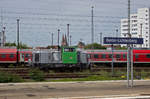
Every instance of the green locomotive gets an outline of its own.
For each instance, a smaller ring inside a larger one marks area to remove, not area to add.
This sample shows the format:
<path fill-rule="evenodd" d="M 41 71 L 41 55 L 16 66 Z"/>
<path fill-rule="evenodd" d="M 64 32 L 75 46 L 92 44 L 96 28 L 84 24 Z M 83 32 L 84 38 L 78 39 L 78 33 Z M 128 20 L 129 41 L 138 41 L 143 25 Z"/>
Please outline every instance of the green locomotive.
<path fill-rule="evenodd" d="M 32 64 L 34 66 L 39 66 L 41 68 L 57 68 L 61 67 L 66 68 L 73 68 L 71 67 L 83 69 L 86 68 L 88 68 L 89 64 L 88 63 L 87 53 L 86 52 L 77 50 L 75 47 L 62 47 L 61 50 L 57 51 L 59 50 L 39 50 L 33 51 L 33 55 Z"/>
<path fill-rule="evenodd" d="M 78 60 L 78 54 L 77 56 L 78 53 L 76 49 L 76 48 L 71 47 L 73 48 L 69 47 L 65 47 L 63 48 L 62 49 L 62 63 L 65 64 L 77 64 Z"/>

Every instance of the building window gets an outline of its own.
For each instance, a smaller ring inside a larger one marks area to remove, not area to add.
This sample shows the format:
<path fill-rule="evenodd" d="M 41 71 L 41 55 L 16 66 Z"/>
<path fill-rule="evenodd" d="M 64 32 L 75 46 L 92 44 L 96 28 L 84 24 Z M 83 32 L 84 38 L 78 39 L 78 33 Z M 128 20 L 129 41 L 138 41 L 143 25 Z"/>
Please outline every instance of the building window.
<path fill-rule="evenodd" d="M 145 41 L 148 42 L 148 40 Z"/>
<path fill-rule="evenodd" d="M 148 29 L 148 27 L 145 28 Z"/>

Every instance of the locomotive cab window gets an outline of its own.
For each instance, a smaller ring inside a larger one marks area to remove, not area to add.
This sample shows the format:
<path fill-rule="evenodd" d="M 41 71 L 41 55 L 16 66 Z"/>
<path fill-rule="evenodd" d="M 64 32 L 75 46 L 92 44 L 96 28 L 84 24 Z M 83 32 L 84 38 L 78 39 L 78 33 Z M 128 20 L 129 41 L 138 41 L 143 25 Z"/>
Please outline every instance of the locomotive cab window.
<path fill-rule="evenodd" d="M 147 54 L 146 57 L 149 58 L 150 58 L 150 54 Z"/>
<path fill-rule="evenodd" d="M 64 52 L 75 52 L 75 48 L 64 48 Z"/>
<path fill-rule="evenodd" d="M 94 58 L 99 58 L 98 54 L 94 54 Z"/>

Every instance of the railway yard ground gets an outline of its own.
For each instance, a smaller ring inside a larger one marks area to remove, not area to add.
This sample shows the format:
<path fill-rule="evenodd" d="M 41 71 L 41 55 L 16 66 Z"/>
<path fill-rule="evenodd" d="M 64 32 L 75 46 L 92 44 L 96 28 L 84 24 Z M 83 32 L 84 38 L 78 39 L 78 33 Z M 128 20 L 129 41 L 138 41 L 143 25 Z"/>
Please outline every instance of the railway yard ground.
<path fill-rule="evenodd" d="M 23 83 L 1 83 L 0 86 L 0 99 L 131 99 L 150 99 L 150 80 L 138 80 L 134 81 L 134 87 L 132 88 L 127 88 L 127 81 L 125 80 L 121 80 L 123 81 L 100 81 L 72 82 L 49 82 Z M 144 98 L 139 98 L 139 97 L 143 97 Z M 132 98 L 135 97 L 137 98 Z"/>

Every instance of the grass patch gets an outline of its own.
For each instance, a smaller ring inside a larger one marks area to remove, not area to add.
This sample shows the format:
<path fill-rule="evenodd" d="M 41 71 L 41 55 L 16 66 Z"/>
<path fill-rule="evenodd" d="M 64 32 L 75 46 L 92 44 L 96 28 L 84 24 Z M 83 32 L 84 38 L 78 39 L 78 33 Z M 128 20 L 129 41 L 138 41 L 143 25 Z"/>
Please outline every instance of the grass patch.
<path fill-rule="evenodd" d="M 4 83 L 15 82 L 24 82 L 24 80 L 19 76 L 12 74 L 1 72 L 0 73 L 0 83 Z"/>

